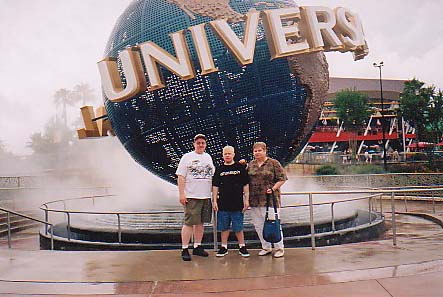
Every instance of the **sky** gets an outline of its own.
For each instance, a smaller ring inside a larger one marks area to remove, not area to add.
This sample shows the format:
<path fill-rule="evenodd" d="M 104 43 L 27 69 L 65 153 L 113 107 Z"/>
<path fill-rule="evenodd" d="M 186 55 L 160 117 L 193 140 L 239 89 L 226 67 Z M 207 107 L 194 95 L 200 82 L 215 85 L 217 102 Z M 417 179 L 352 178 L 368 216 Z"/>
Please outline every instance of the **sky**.
<path fill-rule="evenodd" d="M 7 149 L 17 154 L 29 154 L 30 150 L 25 147 L 31 133 L 43 131 L 45 123 L 58 112 L 53 103 L 53 96 L 56 90 L 63 88 L 70 89 L 80 83 L 87 83 L 96 90 L 96 96 L 99 97 L 100 79 L 96 64 L 102 57 L 103 51 L 114 24 L 118 17 L 131 0 L 0 0 L 0 102 L 0 139 Z M 371 65 L 375 62 L 384 61 L 383 78 L 410 79 L 414 77 L 443 89 L 442 61 L 443 45 L 443 19 L 440 14 L 441 7 L 443 0 L 391 0 L 387 1 L 375 0 L 299 0 L 296 4 L 308 6 L 346 7 L 359 14 L 362 21 L 370 51 L 369 55 L 363 60 L 354 63 L 351 53 L 327 53 L 330 76 L 378 78 L 378 70 Z M 70 109 L 69 117 L 73 119 L 79 112 L 80 106 Z"/>

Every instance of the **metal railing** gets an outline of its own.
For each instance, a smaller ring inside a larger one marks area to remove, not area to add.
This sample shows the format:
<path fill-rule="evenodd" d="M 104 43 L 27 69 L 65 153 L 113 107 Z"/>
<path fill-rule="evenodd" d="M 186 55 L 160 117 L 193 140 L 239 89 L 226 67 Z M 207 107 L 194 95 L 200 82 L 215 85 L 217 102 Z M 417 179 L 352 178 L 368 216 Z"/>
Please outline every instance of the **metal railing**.
<path fill-rule="evenodd" d="M 331 204 L 331 224 L 333 233 L 337 231 L 335 224 L 336 221 L 334 208 L 336 204 L 359 201 L 364 200 L 368 200 L 368 212 L 369 224 L 372 224 L 372 215 L 373 205 L 372 200 L 379 198 L 380 204 L 380 216 L 383 217 L 382 208 L 382 195 L 378 194 L 373 194 L 368 196 L 330 201 L 325 202 L 313 203 L 313 194 L 337 194 L 337 193 L 341 194 L 344 192 L 340 191 L 338 192 L 308 192 L 307 194 L 309 203 L 305 204 L 300 204 L 286 205 L 281 207 L 282 209 L 296 207 L 309 207 L 309 221 L 311 233 L 311 246 L 314 250 L 316 246 L 315 241 L 316 232 L 315 234 L 314 208 L 314 206 L 318 206 L 327 204 Z M 298 192 L 286 192 L 281 195 L 306 195 L 306 193 Z M 349 191 L 346 191 L 346 194 L 349 194 Z M 358 192 L 359 194 L 364 192 Z"/>
<path fill-rule="evenodd" d="M 54 250 L 54 241 L 53 228 L 53 224 L 52 224 L 47 221 L 43 221 L 21 213 L 4 208 L 0 207 L 0 211 L 5 212 L 7 215 L 7 230 L 8 236 L 7 234 L 8 244 L 8 248 L 11 248 L 11 218 L 10 220 L 11 214 L 39 223 L 40 223 L 45 225 L 45 229 L 48 230 L 47 226 L 50 226 L 51 246 L 51 250 Z"/>
<path fill-rule="evenodd" d="M 392 185 L 397 185 L 395 186 L 405 188 L 414 187 L 433 187 L 430 185 L 441 185 L 443 182 L 443 173 L 394 173 L 372 174 L 335 175 L 291 175 L 289 170 L 289 176 L 296 180 L 311 180 L 320 185 L 365 185 L 365 186 L 379 189 L 381 188 L 385 189 Z"/>
<path fill-rule="evenodd" d="M 407 194 L 429 194 L 432 200 L 435 209 L 435 195 L 431 193 L 436 193 L 443 194 L 443 187 L 413 187 L 409 188 L 364 189 L 354 190 L 326 191 L 288 192 L 281 194 L 284 196 L 304 196 L 308 198 L 308 203 L 304 204 L 291 204 L 282 206 L 282 208 L 305 207 L 309 207 L 309 221 L 311 233 L 311 245 L 312 249 L 316 248 L 315 238 L 321 234 L 316 234 L 315 229 L 314 207 L 321 205 L 330 205 L 331 211 L 331 216 L 332 232 L 336 232 L 335 224 L 336 220 L 335 213 L 335 208 L 337 204 L 358 201 L 367 200 L 368 204 L 369 220 L 368 224 L 372 224 L 373 221 L 371 213 L 378 201 L 380 210 L 380 216 L 383 216 L 383 200 L 389 199 L 391 206 L 390 210 L 393 236 L 393 245 L 397 246 L 397 238 L 396 211 L 395 200 L 401 199 L 402 194 L 404 198 Z M 71 223 L 71 214 L 78 214 L 101 215 L 115 215 L 117 218 L 117 227 L 118 243 L 122 245 L 122 238 L 121 215 L 138 215 L 179 214 L 184 212 L 178 210 L 166 211 L 153 211 L 137 212 L 129 211 L 125 212 L 105 211 L 90 211 L 72 210 L 66 208 L 66 200 L 56 200 L 44 204 L 40 207 L 45 213 L 45 218 L 49 223 L 49 213 L 62 213 L 67 217 L 68 242 L 72 237 L 70 233 Z M 329 201 L 315 202 L 314 196 L 329 195 L 349 195 L 351 194 L 363 194 L 366 196 Z M 217 236 L 216 223 L 214 220 L 212 225 L 214 241 L 214 249 L 217 249 Z M 93 201 L 98 198 L 110 197 L 114 195 L 103 195 L 99 196 L 82 197 L 68 200 L 91 199 Z M 55 203 L 63 203 L 63 209 L 51 208 L 50 206 Z"/>
<path fill-rule="evenodd" d="M 358 154 L 356 159 L 351 160 L 351 154 L 346 154 L 340 151 L 331 152 L 329 151 L 315 152 L 305 151 L 297 157 L 297 163 L 302 164 L 314 164 L 318 165 L 325 164 L 338 164 L 342 163 L 351 164 L 349 163 L 358 164 L 365 164 L 366 162 L 365 157 L 363 153 Z M 392 164 L 399 163 L 404 163 L 425 162 L 429 162 L 431 156 L 432 160 L 443 161 L 443 152 L 439 151 L 435 151 L 431 153 L 421 151 L 419 152 L 399 152 L 398 157 L 395 157 L 393 153 L 387 153 L 387 161 Z M 383 151 L 379 151 L 377 152 L 371 153 L 368 162 L 374 164 L 380 164 L 383 160 Z M 344 163 L 343 160 L 347 160 Z"/>
<path fill-rule="evenodd" d="M 396 218 L 396 210 L 395 201 L 399 195 L 403 194 L 403 197 L 406 197 L 406 194 L 411 194 L 424 193 L 431 193 L 432 200 L 433 206 L 433 210 L 435 213 L 435 196 L 433 193 L 443 194 L 443 187 L 439 186 L 428 188 L 421 187 L 399 188 L 374 189 L 364 190 L 356 190 L 334 191 L 308 192 L 301 193 L 299 192 L 291 192 L 283 193 L 283 195 L 291 195 L 295 194 L 300 195 L 309 195 L 310 218 L 311 232 L 312 243 L 311 245 L 314 250 L 315 248 L 315 236 L 312 231 L 314 227 L 313 215 L 311 214 L 314 203 L 312 203 L 313 199 L 313 195 L 320 195 L 343 194 L 373 194 L 375 199 L 378 195 L 380 203 L 380 213 L 383 213 L 382 202 L 384 196 L 388 196 L 391 206 L 391 219 L 393 238 L 392 238 L 394 246 L 397 246 L 397 234 L 396 227 L 397 229 Z M 366 197 L 371 205 L 371 197 Z M 349 201 L 360 199 L 365 199 L 363 198 L 354 198 Z M 369 210 L 371 207 L 369 205 Z M 397 199 L 401 199 L 400 197 Z"/>
<path fill-rule="evenodd" d="M 407 200 L 414 197 L 429 197 L 423 198 L 432 202 L 432 210 L 435 214 L 435 205 L 436 201 L 440 201 L 443 194 L 443 187 L 439 186 L 427 187 L 393 188 L 348 190 L 332 191 L 321 191 L 287 192 L 281 194 L 284 196 L 304 196 L 308 198 L 308 203 L 302 204 L 290 204 L 282 206 L 282 208 L 309 207 L 309 219 L 311 243 L 312 250 L 316 248 L 315 238 L 321 234 L 316 234 L 315 229 L 314 207 L 322 205 L 330 205 L 331 211 L 331 218 L 332 232 L 336 232 L 335 223 L 336 222 L 335 209 L 336 205 L 349 202 L 357 201 L 368 200 L 369 224 L 372 224 L 372 217 L 371 212 L 379 201 L 380 215 L 383 216 L 383 200 L 389 199 L 391 206 L 390 210 L 393 236 L 393 245 L 397 246 L 397 238 L 396 209 L 395 200 L 404 200 L 406 212 L 407 210 Z M 76 214 L 99 215 L 115 215 L 117 219 L 117 227 L 118 243 L 122 245 L 122 236 L 121 215 L 147 215 L 170 214 L 179 214 L 184 213 L 180 210 L 135 212 L 131 211 L 122 212 L 108 211 L 86 211 L 67 209 L 66 203 L 69 201 L 88 199 L 95 205 L 95 200 L 101 198 L 112 197 L 116 195 L 96 195 L 76 198 L 55 200 L 45 203 L 39 208 L 45 212 L 45 221 L 40 220 L 5 208 L 0 208 L 0 211 L 7 212 L 8 238 L 8 247 L 11 247 L 11 228 L 10 215 L 13 214 L 45 225 L 45 236 L 50 232 L 51 242 L 51 249 L 54 249 L 54 224 L 50 222 L 49 213 L 61 213 L 66 216 L 67 226 L 68 241 L 71 241 L 71 215 Z M 315 202 L 314 196 L 331 195 L 350 195 L 353 194 L 363 194 L 366 196 L 342 199 L 330 201 Z M 212 225 L 213 233 L 214 249 L 217 249 L 217 238 L 216 221 L 214 220 Z M 57 203 L 63 204 L 63 209 L 49 207 Z"/>

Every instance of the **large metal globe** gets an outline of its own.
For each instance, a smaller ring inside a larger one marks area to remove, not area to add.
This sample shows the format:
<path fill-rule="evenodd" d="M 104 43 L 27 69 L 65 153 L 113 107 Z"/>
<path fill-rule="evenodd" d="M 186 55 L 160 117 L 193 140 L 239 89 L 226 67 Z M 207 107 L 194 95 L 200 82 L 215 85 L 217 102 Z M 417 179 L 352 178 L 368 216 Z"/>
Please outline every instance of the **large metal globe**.
<path fill-rule="evenodd" d="M 310 135 L 313 126 L 318 118 L 322 102 L 326 96 L 328 88 L 328 68 L 323 52 L 282 58 L 271 61 L 262 25 L 258 29 L 254 63 L 242 68 L 230 53 L 211 31 L 207 30 L 211 50 L 219 72 L 203 76 L 199 74 L 198 60 L 189 33 L 186 37 L 197 73 L 196 78 L 184 81 L 162 68 L 166 84 L 165 88 L 151 92 L 147 91 L 139 96 L 116 104 L 104 98 L 106 109 L 114 131 L 126 149 L 137 162 L 153 173 L 170 182 L 175 182 L 175 171 L 180 158 L 184 153 L 193 150 L 192 139 L 195 134 L 202 133 L 208 137 L 207 151 L 216 163 L 220 163 L 222 147 L 229 144 L 236 148 L 236 158 L 252 159 L 251 149 L 254 142 L 263 140 L 269 147 L 268 154 L 285 165 L 294 159 Z M 136 0 L 131 3 L 118 20 L 106 46 L 105 56 L 117 57 L 119 52 L 127 47 L 148 41 L 152 41 L 169 52 L 175 54 L 168 34 L 219 18 L 228 19 L 238 36 L 242 37 L 243 25 L 241 15 L 252 9 L 258 10 L 275 9 L 295 5 L 293 1 L 213 0 Z"/>

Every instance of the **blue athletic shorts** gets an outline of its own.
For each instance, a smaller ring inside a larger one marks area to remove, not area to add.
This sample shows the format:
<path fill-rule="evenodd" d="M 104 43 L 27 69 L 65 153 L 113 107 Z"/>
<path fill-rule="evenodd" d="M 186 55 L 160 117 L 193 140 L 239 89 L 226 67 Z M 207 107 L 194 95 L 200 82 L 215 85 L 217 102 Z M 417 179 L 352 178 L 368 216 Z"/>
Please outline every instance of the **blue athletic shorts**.
<path fill-rule="evenodd" d="M 226 231 L 231 229 L 231 223 L 232 225 L 232 231 L 235 232 L 239 232 L 243 230 L 243 228 L 244 214 L 240 211 L 218 211 L 217 216 L 217 230 L 220 231 Z"/>

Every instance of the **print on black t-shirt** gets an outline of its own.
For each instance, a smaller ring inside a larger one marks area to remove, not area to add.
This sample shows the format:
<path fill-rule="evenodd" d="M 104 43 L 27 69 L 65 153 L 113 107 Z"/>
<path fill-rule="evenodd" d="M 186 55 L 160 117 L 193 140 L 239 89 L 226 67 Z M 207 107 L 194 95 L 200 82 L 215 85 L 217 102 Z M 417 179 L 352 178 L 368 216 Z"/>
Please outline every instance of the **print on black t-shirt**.
<path fill-rule="evenodd" d="M 213 177 L 213 186 L 219 187 L 219 198 L 217 201 L 219 210 L 224 211 L 241 211 L 243 208 L 243 186 L 249 183 L 249 178 L 245 166 L 235 163 L 231 165 L 226 165 L 224 164 L 217 168 Z"/>

